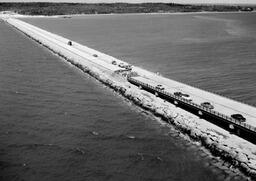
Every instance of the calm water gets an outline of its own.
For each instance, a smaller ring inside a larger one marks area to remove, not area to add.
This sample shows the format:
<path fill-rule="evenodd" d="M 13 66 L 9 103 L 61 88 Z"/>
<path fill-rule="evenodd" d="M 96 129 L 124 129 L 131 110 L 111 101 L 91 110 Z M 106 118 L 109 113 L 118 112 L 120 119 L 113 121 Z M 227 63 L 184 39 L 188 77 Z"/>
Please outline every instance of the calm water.
<path fill-rule="evenodd" d="M 222 166 L 216 159 L 209 156 L 198 147 L 193 145 L 179 136 L 178 132 L 162 124 L 149 114 L 131 105 L 119 96 L 90 77 L 64 62 L 19 32 L 0 22 L 0 144 L 0 180 L 9 181 L 41 181 L 49 180 L 54 181 L 111 180 L 146 180 L 215 181 L 229 179 L 242 181 L 244 178 L 226 167 Z"/>
<path fill-rule="evenodd" d="M 33 19 L 25 20 L 50 31 L 64 36 L 101 51 L 152 71 L 159 72 L 167 77 L 238 100 L 244 102 L 251 104 L 256 105 L 256 38 L 256 13 L 235 13 L 231 14 L 211 14 L 177 15 L 110 15 L 87 16 L 68 19 L 58 18 Z"/>

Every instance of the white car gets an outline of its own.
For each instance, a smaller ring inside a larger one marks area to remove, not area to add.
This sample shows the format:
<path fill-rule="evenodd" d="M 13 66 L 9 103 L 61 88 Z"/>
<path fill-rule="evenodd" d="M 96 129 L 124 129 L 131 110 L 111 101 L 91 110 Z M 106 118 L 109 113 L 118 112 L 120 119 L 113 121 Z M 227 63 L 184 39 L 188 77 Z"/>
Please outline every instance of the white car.
<path fill-rule="evenodd" d="M 190 102 L 192 102 L 192 99 L 189 97 L 181 97 L 184 99 Z"/>

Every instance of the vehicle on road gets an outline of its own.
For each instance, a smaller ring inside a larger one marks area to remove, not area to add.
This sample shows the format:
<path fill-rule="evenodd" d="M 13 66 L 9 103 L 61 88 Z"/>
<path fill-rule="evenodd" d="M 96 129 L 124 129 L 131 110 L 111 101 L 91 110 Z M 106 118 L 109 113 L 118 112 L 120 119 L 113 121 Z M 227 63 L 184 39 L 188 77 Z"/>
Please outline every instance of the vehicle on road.
<path fill-rule="evenodd" d="M 127 70 L 132 70 L 132 65 L 128 64 L 125 64 L 121 62 L 118 66 L 122 68 L 125 68 Z"/>
<path fill-rule="evenodd" d="M 182 92 L 174 92 L 174 95 L 177 96 L 181 97 L 183 94 Z"/>
<path fill-rule="evenodd" d="M 209 102 L 205 102 L 201 103 L 201 105 L 202 106 L 209 109 L 214 109 L 214 106 Z"/>
<path fill-rule="evenodd" d="M 190 97 L 190 95 L 182 93 L 182 96 L 185 97 Z"/>
<path fill-rule="evenodd" d="M 116 61 L 112 61 L 113 66 L 114 65 L 117 65 L 117 62 Z"/>
<path fill-rule="evenodd" d="M 190 97 L 190 95 L 182 93 L 183 92 L 174 92 L 174 95 L 182 98 L 186 100 L 191 102 L 192 100 Z"/>
<path fill-rule="evenodd" d="M 181 97 L 184 99 L 190 102 L 192 102 L 192 99 L 189 97 Z"/>
<path fill-rule="evenodd" d="M 72 41 L 68 41 L 68 45 L 71 46 L 72 46 Z"/>
<path fill-rule="evenodd" d="M 180 92 L 174 92 L 175 97 L 176 96 L 183 97 L 190 97 L 190 95 Z"/>
<path fill-rule="evenodd" d="M 166 89 L 162 86 L 164 85 L 158 84 L 156 87 L 156 89 L 162 90 Z"/>
<path fill-rule="evenodd" d="M 232 118 L 237 120 L 241 122 L 245 122 L 246 121 L 246 117 L 245 119 L 241 114 L 232 114 L 231 116 Z"/>
<path fill-rule="evenodd" d="M 118 66 L 122 68 L 126 68 L 125 67 L 124 63 L 120 63 Z"/>
<path fill-rule="evenodd" d="M 129 71 L 133 70 L 132 69 L 132 65 L 128 65 L 130 64 L 126 65 L 125 64 L 124 68 Z"/>

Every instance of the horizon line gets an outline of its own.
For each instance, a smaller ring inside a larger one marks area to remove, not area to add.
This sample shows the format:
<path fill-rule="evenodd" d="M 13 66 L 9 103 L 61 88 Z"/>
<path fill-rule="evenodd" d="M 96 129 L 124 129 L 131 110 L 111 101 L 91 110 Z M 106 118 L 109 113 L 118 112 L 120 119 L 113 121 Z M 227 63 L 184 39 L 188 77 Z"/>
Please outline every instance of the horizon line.
<path fill-rule="evenodd" d="M 199 3 L 193 2 L 195 3 L 191 3 L 173 2 L 159 2 L 161 1 L 153 2 L 81 2 L 79 1 L 75 2 L 57 1 L 49 1 L 45 0 L 33 1 L 15 0 L 13 1 L 6 1 L 0 2 L 1 3 L 56 3 L 77 4 L 148 4 L 146 3 L 155 4 L 159 3 L 164 4 L 168 4 L 172 3 L 174 4 L 191 5 L 248 5 L 256 5 L 256 1 L 255 3 L 245 4 L 247 3 L 224 3 L 226 2 L 220 3 L 215 3 L 211 2 Z"/>

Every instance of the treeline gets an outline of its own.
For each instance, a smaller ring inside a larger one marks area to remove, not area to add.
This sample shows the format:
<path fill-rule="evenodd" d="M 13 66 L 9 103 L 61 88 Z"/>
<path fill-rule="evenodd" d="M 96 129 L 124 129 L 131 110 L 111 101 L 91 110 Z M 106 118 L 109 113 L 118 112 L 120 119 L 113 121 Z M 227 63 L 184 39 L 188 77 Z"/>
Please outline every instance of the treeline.
<path fill-rule="evenodd" d="M 212 11 L 216 11 L 220 12 L 229 11 L 250 11 L 254 9 L 251 7 L 232 6 L 218 5 L 185 5 L 173 3 L 143 3 L 139 4 L 119 3 L 100 3 L 94 4 L 72 3 L 0 3 L 0 11 L 12 11 L 16 13 L 27 15 L 56 15 L 79 14 L 99 14 L 122 13 L 145 13 L 168 12 L 191 12 Z"/>

